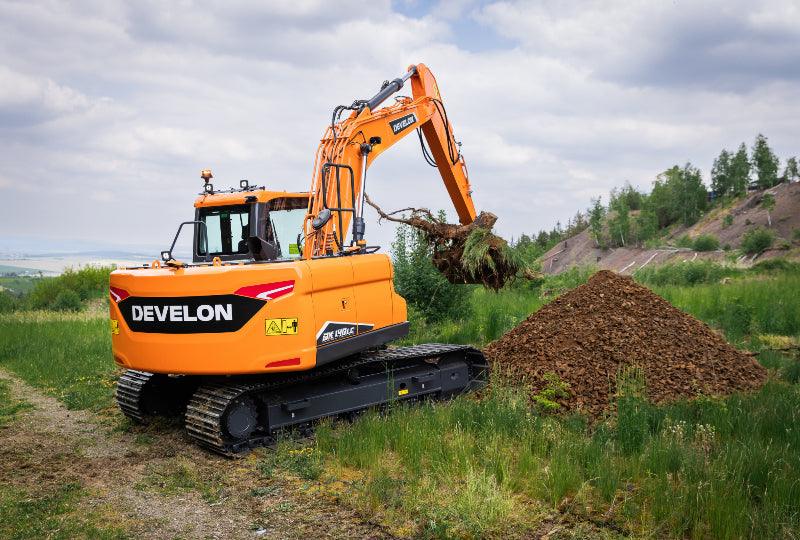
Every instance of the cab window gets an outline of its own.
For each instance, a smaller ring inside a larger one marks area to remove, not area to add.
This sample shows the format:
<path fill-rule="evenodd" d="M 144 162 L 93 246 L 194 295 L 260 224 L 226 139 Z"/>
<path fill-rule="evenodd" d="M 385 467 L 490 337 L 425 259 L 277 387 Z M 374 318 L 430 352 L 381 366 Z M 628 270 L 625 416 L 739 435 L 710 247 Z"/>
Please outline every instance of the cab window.
<path fill-rule="evenodd" d="M 301 254 L 298 244 L 298 236 L 302 231 L 303 221 L 307 212 L 308 200 L 300 197 L 285 197 L 274 199 L 268 203 L 269 213 L 266 239 L 272 241 L 276 241 L 280 253 L 279 258 L 287 259 L 292 258 L 299 258 Z"/>
<path fill-rule="evenodd" d="M 235 206 L 200 208 L 198 219 L 205 223 L 208 241 L 208 254 L 199 233 L 197 251 L 200 256 L 226 256 L 239 255 L 248 253 L 247 239 L 249 235 L 249 217 L 250 209 L 249 205 L 239 205 Z"/>

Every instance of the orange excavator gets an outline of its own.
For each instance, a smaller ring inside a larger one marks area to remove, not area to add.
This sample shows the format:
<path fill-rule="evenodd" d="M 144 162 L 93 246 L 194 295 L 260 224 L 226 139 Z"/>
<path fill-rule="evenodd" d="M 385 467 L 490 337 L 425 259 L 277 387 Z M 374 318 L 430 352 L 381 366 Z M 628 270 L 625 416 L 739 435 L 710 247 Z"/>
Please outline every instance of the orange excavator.
<path fill-rule="evenodd" d="M 227 456 L 255 446 L 269 444 L 282 429 L 306 430 L 319 418 L 349 416 L 396 401 L 445 398 L 481 387 L 488 378 L 488 367 L 481 351 L 464 345 L 432 344 L 387 348 L 387 344 L 407 335 L 409 328 L 405 300 L 394 291 L 390 258 L 365 242 L 364 198 L 367 170 L 374 159 L 407 134 L 418 133 L 425 159 L 439 171 L 462 224 L 472 223 L 476 216 L 465 164 L 433 75 L 424 64 L 416 64 L 401 77 L 385 83 L 372 98 L 337 107 L 317 151 L 310 193 L 277 192 L 242 181 L 238 189 L 215 191 L 211 170 L 203 170 L 204 189 L 195 201 L 195 219 L 181 224 L 170 249 L 161 253 L 161 261 L 112 271 L 110 282 L 110 314 L 114 361 L 125 370 L 117 386 L 117 402 L 124 414 L 138 423 L 159 415 L 183 415 L 188 435 L 205 447 Z M 173 252 L 183 229 L 193 231 L 192 262 L 177 261 Z M 391 105 L 379 107 L 410 80 L 412 97 L 397 96 Z"/>

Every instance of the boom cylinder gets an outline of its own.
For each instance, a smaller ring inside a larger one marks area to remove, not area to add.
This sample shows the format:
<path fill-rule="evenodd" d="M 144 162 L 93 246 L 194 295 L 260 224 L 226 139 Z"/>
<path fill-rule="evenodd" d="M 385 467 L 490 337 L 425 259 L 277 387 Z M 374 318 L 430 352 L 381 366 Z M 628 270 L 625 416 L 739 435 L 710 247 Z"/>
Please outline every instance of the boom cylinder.
<path fill-rule="evenodd" d="M 367 102 L 367 106 L 372 112 L 391 95 L 399 91 L 410 77 L 416 73 L 416 66 L 412 66 L 404 75 L 391 81 Z"/>

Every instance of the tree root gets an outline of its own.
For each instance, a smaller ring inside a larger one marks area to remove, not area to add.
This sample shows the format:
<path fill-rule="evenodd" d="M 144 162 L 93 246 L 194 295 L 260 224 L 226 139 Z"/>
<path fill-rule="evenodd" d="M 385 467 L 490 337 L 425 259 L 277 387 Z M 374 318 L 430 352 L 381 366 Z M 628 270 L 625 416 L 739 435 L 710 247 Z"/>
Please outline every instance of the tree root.
<path fill-rule="evenodd" d="M 365 201 L 376 210 L 381 219 L 408 225 L 423 232 L 425 239 L 433 250 L 432 259 L 434 266 L 453 284 L 479 284 L 497 291 L 515 277 L 524 265 L 514 251 L 510 249 L 506 241 L 490 232 L 498 217 L 488 212 L 481 212 L 473 222 L 467 225 L 445 223 L 437 218 L 427 209 L 408 208 L 386 213 L 365 194 Z M 409 212 L 411 217 L 396 217 Z"/>

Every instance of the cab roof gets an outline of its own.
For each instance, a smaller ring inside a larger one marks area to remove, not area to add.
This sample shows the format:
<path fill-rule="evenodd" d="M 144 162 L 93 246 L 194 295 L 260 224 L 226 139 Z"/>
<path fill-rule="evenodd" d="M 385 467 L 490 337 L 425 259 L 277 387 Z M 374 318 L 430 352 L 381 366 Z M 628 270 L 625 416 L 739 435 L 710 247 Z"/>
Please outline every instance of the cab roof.
<path fill-rule="evenodd" d="M 309 199 L 309 192 L 303 192 L 272 191 L 260 188 L 249 188 L 249 189 L 221 192 L 205 193 L 201 194 L 194 200 L 194 208 L 243 204 L 253 201 L 247 198 L 255 196 L 257 202 L 267 202 L 274 199 L 287 197 Z"/>

